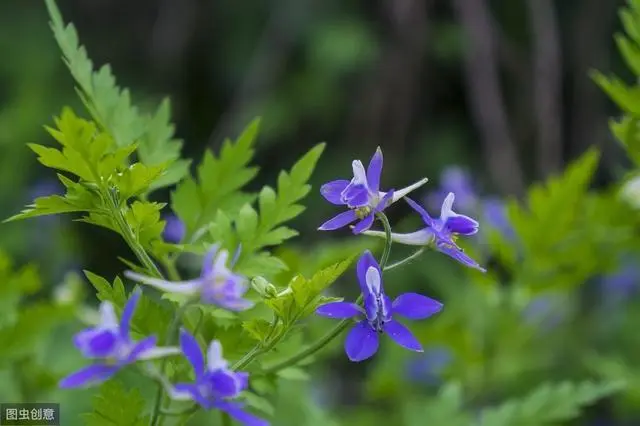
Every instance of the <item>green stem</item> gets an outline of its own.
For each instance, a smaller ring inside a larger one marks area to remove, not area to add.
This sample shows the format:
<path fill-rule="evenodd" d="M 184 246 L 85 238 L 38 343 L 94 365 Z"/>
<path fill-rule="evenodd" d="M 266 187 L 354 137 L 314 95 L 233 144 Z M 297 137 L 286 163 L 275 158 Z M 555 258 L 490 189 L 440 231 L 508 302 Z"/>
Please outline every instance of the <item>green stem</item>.
<path fill-rule="evenodd" d="M 173 258 L 168 257 L 170 256 L 166 256 L 162 261 L 163 266 L 166 270 L 169 280 L 174 281 L 178 281 L 180 280 L 180 276 L 175 264 L 176 260 Z"/>
<path fill-rule="evenodd" d="M 192 301 L 187 301 L 175 311 L 174 316 L 167 332 L 166 346 L 172 346 L 175 342 L 176 333 L 182 317 L 190 305 Z M 155 395 L 152 414 L 150 422 L 151 426 L 157 425 L 160 420 L 164 391 L 163 385 L 160 383 Z M 165 375 L 167 364 L 167 358 L 162 358 L 160 369 L 161 374 Z"/>
<path fill-rule="evenodd" d="M 417 258 L 425 252 L 425 247 L 419 249 L 412 254 L 406 258 L 387 266 L 384 269 L 384 271 L 388 271 L 404 265 L 412 261 Z"/>
<path fill-rule="evenodd" d="M 288 367 L 296 364 L 317 352 L 328 344 L 345 330 L 352 322 L 348 319 L 340 321 L 337 325 L 318 340 L 306 348 L 290 357 L 264 370 L 266 374 L 274 373 Z M 385 245 L 380 263 L 380 267 L 383 272 L 387 270 L 386 264 L 390 254 L 392 244 L 391 233 L 391 226 L 385 214 L 379 213 L 377 215 L 384 227 L 386 236 Z M 362 293 L 355 302 L 360 305 L 363 299 Z"/>
<path fill-rule="evenodd" d="M 377 213 L 377 218 L 382 222 L 385 232 L 385 245 L 382 256 L 380 262 L 380 268 L 384 269 L 388 261 L 390 255 L 392 243 L 391 232 L 391 226 L 388 219 L 384 213 L 380 212 L 381 213 Z"/>
<path fill-rule="evenodd" d="M 109 206 L 110 212 L 118 227 L 122 236 L 143 266 L 155 277 L 163 278 L 161 273 L 151 258 L 140 244 L 136 236 L 123 215 L 114 194 L 113 194 L 107 188 L 107 198 L 109 202 Z"/>

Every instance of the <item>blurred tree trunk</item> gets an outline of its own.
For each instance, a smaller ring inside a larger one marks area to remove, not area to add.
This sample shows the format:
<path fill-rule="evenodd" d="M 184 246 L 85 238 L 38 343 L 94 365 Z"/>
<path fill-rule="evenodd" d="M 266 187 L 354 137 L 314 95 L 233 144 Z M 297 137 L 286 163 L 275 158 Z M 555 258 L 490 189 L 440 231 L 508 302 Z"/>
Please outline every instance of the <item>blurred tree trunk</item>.
<path fill-rule="evenodd" d="M 467 38 L 467 45 L 464 64 L 469 101 L 476 124 L 480 132 L 485 160 L 494 184 L 503 195 L 512 194 L 519 196 L 524 193 L 524 175 L 520 165 L 516 147 L 512 138 L 499 76 L 495 37 L 490 12 L 484 0 L 454 0 L 453 5 Z"/>
<path fill-rule="evenodd" d="M 562 135 L 563 114 L 562 107 L 562 70 L 561 47 L 559 31 L 553 0 L 528 0 L 530 23 L 533 42 L 534 90 L 535 113 L 537 121 L 536 135 L 537 167 L 537 174 L 540 179 L 544 179 L 553 173 L 559 173 L 562 169 Z"/>

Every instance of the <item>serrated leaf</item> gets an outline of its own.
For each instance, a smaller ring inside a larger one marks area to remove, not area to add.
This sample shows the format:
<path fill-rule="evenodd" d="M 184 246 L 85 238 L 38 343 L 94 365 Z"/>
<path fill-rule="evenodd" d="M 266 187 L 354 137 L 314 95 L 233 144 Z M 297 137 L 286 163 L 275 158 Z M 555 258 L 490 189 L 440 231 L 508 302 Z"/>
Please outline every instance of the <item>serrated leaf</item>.
<path fill-rule="evenodd" d="M 322 298 L 321 293 L 337 280 L 353 262 L 354 256 L 330 266 L 319 271 L 308 279 L 301 275 L 295 276 L 289 284 L 288 288 L 275 298 L 265 300 L 265 304 L 271 308 L 286 324 L 291 324 L 313 313 L 320 304 L 325 303 L 327 299 Z"/>
<path fill-rule="evenodd" d="M 581 408 L 589 405 L 598 400 L 623 390 L 626 386 L 621 382 L 610 382 L 596 383 L 589 381 L 579 383 L 566 382 L 555 384 L 543 384 L 523 398 L 510 400 L 497 407 L 484 409 L 481 414 L 480 426 L 509 426 L 513 425 L 534 426 L 552 424 L 573 419 L 579 416 Z"/>
<path fill-rule="evenodd" d="M 258 168 L 248 166 L 254 155 L 254 145 L 259 127 L 260 119 L 253 120 L 233 144 L 229 139 L 225 141 L 218 157 L 209 151 L 205 152 L 203 159 L 197 169 L 198 180 L 190 177 L 181 182 L 171 194 L 171 205 L 173 210 L 184 223 L 187 230 L 187 240 L 201 228 L 213 221 L 219 210 L 234 216 L 244 204 L 252 202 L 256 197 L 251 194 L 244 193 L 240 190 L 257 175 Z"/>
<path fill-rule="evenodd" d="M 129 91 L 118 87 L 109 65 L 104 65 L 97 72 L 84 47 L 80 44 L 77 32 L 73 24 L 65 25 L 54 0 L 45 0 L 51 20 L 51 27 L 57 42 L 63 54 L 64 60 L 76 82 L 80 97 L 92 116 L 113 138 L 119 147 L 126 147 L 136 142 L 139 146 L 138 155 L 141 162 L 149 166 L 167 164 L 169 168 L 165 175 L 151 184 L 151 190 L 176 183 L 188 173 L 189 161 L 179 159 L 182 141 L 174 139 L 174 127 L 170 122 L 170 106 L 168 100 L 164 100 L 153 115 L 141 114 L 131 101 Z"/>
<path fill-rule="evenodd" d="M 142 338 L 151 335 L 157 335 L 160 341 L 164 341 L 166 331 L 171 320 L 172 314 L 170 310 L 143 293 L 140 298 L 133 317 L 131 321 L 131 330 Z M 123 281 L 118 277 L 115 278 L 112 284 L 102 277 L 89 271 L 84 271 L 86 277 L 97 291 L 97 297 L 102 302 L 106 301 L 111 302 L 114 306 L 116 313 L 120 315 L 130 295 L 126 292 Z"/>
<path fill-rule="evenodd" d="M 89 426 L 120 426 L 124 425 L 135 426 L 144 426 L 148 424 L 149 420 L 148 416 L 144 414 L 145 410 L 145 400 L 137 389 L 128 390 L 119 381 L 112 379 L 101 385 L 98 394 L 93 397 L 92 405 L 93 411 L 82 415 L 85 424 Z"/>
<path fill-rule="evenodd" d="M 404 409 L 404 418 L 406 426 L 422 426 L 425 420 L 428 416 L 430 423 L 451 426 L 468 426 L 473 424 L 471 416 L 464 409 L 464 402 L 461 385 L 457 381 L 444 384 L 437 396 L 429 399 L 426 403 L 422 400 L 418 401 L 411 401 L 407 403 Z"/>

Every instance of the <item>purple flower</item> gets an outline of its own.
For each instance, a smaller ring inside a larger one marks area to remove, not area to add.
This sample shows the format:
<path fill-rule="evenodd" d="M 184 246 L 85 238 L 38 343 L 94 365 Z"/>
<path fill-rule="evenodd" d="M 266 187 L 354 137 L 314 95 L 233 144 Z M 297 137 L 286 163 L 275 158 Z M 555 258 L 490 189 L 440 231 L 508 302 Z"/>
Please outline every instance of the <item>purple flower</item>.
<path fill-rule="evenodd" d="M 637 266 L 637 260 L 630 256 L 625 256 L 622 261 L 620 267 L 615 271 L 605 275 L 601 278 L 602 288 L 606 295 L 610 295 L 614 298 L 627 298 L 632 296 L 638 289 L 640 281 L 640 267 Z"/>
<path fill-rule="evenodd" d="M 410 361 L 407 366 L 407 372 L 409 380 L 414 382 L 419 381 L 434 385 L 441 383 L 441 374 L 443 370 L 452 360 L 452 353 L 447 347 L 433 347 L 426 350 L 425 353 L 418 356 Z"/>
<path fill-rule="evenodd" d="M 442 204 L 440 217 L 434 220 L 425 209 L 409 198 L 405 198 L 412 208 L 420 214 L 426 227 L 412 233 L 392 233 L 392 240 L 402 244 L 422 246 L 430 246 L 456 260 L 466 266 L 486 272 L 477 262 L 469 257 L 455 242 L 458 235 L 463 235 L 467 236 L 477 234 L 479 227 L 478 222 L 467 216 L 453 212 L 452 207 L 455 197 L 453 193 L 449 193 Z M 385 233 L 377 231 L 368 231 L 364 234 L 385 238 Z"/>
<path fill-rule="evenodd" d="M 458 204 L 461 209 L 468 211 L 474 211 L 477 206 L 478 200 L 470 174 L 462 168 L 457 166 L 448 166 L 442 173 L 440 177 L 440 186 L 439 190 L 429 194 L 426 198 L 427 205 L 434 209 L 438 208 L 446 197 L 448 193 L 452 192 L 456 194 L 458 198 Z"/>
<path fill-rule="evenodd" d="M 177 244 L 181 242 L 184 237 L 186 233 L 186 228 L 184 222 L 174 215 L 172 214 L 165 217 L 165 225 L 162 236 L 165 241 L 171 243 Z"/>
<path fill-rule="evenodd" d="M 399 345 L 417 352 L 422 352 L 422 346 L 409 330 L 399 322 L 393 319 L 394 314 L 400 315 L 413 320 L 428 318 L 441 310 L 443 305 L 434 299 L 415 293 L 405 293 L 399 296 L 392 302 L 384 292 L 380 267 L 371 252 L 367 250 L 359 259 L 357 267 L 357 274 L 364 300 L 364 309 L 356 304 L 348 302 L 334 302 L 322 305 L 316 310 L 317 314 L 326 317 L 344 319 L 357 317 L 362 319 L 355 324 L 347 336 L 345 342 L 345 350 L 350 360 L 357 362 L 370 358 L 377 352 L 379 344 L 379 334 L 385 333 Z"/>
<path fill-rule="evenodd" d="M 125 272 L 125 276 L 135 281 L 152 286 L 166 292 L 176 293 L 191 296 L 199 295 L 202 303 L 213 304 L 232 311 L 241 311 L 251 308 L 255 303 L 243 298 L 249 287 L 246 277 L 234 273 L 226 266 L 229 253 L 225 250 L 218 250 L 219 246 L 215 244 L 204 258 L 200 277 L 192 280 L 174 282 L 146 276 L 130 271 Z"/>
<path fill-rule="evenodd" d="M 232 400 L 238 397 L 240 393 L 247 389 L 249 375 L 245 372 L 235 372 L 229 369 L 228 363 L 222 356 L 222 347 L 218 340 L 212 341 L 208 349 L 206 363 L 202 352 L 195 338 L 185 330 L 181 330 L 180 339 L 180 345 L 184 355 L 193 367 L 195 379 L 194 383 L 180 383 L 173 386 L 168 386 L 168 392 L 173 400 L 192 400 L 206 410 L 217 409 L 225 412 L 240 423 L 249 426 L 269 426 L 267 421 L 254 416 L 243 410 L 243 404 Z"/>
<path fill-rule="evenodd" d="M 504 202 L 498 198 L 491 197 L 485 199 L 482 204 L 482 215 L 484 220 L 489 226 L 494 228 L 506 238 L 511 239 L 515 238 L 515 232 L 509 220 Z"/>
<path fill-rule="evenodd" d="M 320 192 L 326 200 L 335 205 L 346 205 L 349 210 L 334 217 L 321 225 L 318 229 L 323 231 L 340 229 L 358 220 L 360 221 L 353 227 L 353 233 L 358 234 L 369 229 L 374 222 L 375 214 L 381 212 L 390 205 L 427 182 L 426 178 L 398 191 L 391 190 L 387 192 L 380 191 L 380 182 L 383 163 L 382 151 L 379 147 L 374 154 L 366 171 L 360 160 L 353 160 L 352 165 L 354 177 L 350 180 L 337 180 L 326 183 L 321 187 Z"/>
<path fill-rule="evenodd" d="M 109 301 L 102 302 L 100 309 L 100 322 L 97 326 L 86 329 L 76 334 L 73 340 L 74 344 L 86 358 L 97 360 L 99 361 L 66 377 L 58 384 L 62 388 L 74 388 L 102 382 L 110 378 L 120 369 L 139 360 L 147 360 L 180 353 L 179 348 L 161 347 L 156 346 L 157 336 L 151 336 L 134 343 L 130 336 L 130 325 L 136 305 L 141 294 L 138 289 L 132 295 L 124 308 L 122 316 L 118 323 L 113 306 Z"/>

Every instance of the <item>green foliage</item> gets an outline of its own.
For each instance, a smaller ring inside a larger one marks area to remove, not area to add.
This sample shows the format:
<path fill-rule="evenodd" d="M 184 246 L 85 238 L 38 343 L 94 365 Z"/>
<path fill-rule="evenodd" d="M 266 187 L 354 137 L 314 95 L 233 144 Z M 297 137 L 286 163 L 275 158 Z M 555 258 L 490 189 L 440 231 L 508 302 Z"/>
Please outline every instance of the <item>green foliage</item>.
<path fill-rule="evenodd" d="M 0 316 L 0 374 L 5 373 L 10 375 L 11 386 L 8 391 L 14 391 L 19 388 L 32 390 L 31 398 L 35 397 L 54 388 L 60 378 L 46 365 L 47 359 L 42 360 L 38 355 L 44 350 L 51 334 L 72 320 L 74 315 L 73 307 L 42 300 L 29 300 L 39 296 L 42 286 L 38 270 L 34 265 L 30 264 L 17 268 L 6 254 L 0 250 L 0 308 L 3 312 Z M 12 397 L 25 398 L 21 393 Z"/>
<path fill-rule="evenodd" d="M 308 279 L 301 275 L 298 275 L 293 278 L 286 289 L 280 293 L 277 297 L 265 300 L 265 302 L 283 322 L 284 324 L 289 325 L 313 313 L 318 306 L 327 302 L 337 300 L 334 298 L 328 298 L 320 294 L 338 279 L 353 262 L 354 256 L 343 261 L 321 270 Z"/>
<path fill-rule="evenodd" d="M 170 122 L 170 108 L 169 101 L 165 99 L 153 114 L 143 114 L 132 104 L 129 91 L 118 87 L 109 65 L 104 65 L 96 72 L 87 54 L 85 47 L 80 45 L 77 32 L 72 23 L 65 26 L 59 10 L 53 0 L 45 0 L 51 19 L 51 28 L 69 69 L 77 84 L 77 91 L 90 114 L 103 130 L 111 135 L 117 147 L 126 148 L 138 144 L 137 154 L 142 164 L 149 166 L 168 166 L 167 173 L 160 179 L 154 181 L 145 191 L 149 191 L 162 187 L 171 185 L 181 180 L 188 172 L 190 161 L 180 159 L 181 141 L 174 139 L 174 127 Z"/>
<path fill-rule="evenodd" d="M 234 143 L 229 140 L 225 140 L 218 158 L 211 152 L 207 150 L 197 170 L 197 179 L 188 177 L 181 182 L 171 194 L 171 207 L 176 214 L 184 223 L 187 230 L 185 238 L 188 242 L 204 227 L 214 220 L 218 211 L 224 212 L 230 215 L 235 216 L 242 205 L 255 199 L 255 194 L 245 193 L 240 190 L 258 174 L 258 168 L 249 165 L 254 153 L 253 146 L 257 137 L 260 121 L 257 119 L 250 123 Z"/>
<path fill-rule="evenodd" d="M 458 383 L 452 382 L 444 385 L 439 392 L 437 396 L 427 401 L 412 401 L 404 406 L 404 424 L 407 426 L 420 426 L 424 424 L 425 418 L 429 418 L 429 422 L 439 425 L 456 426 L 467 426 L 472 425 L 471 416 L 464 411 L 464 402 L 462 386 Z"/>
<path fill-rule="evenodd" d="M 600 270 L 603 259 L 600 252 L 594 249 L 596 236 L 590 234 L 589 229 L 597 221 L 587 215 L 590 211 L 587 207 L 592 199 L 588 192 L 591 180 L 598 164 L 599 154 L 593 149 L 588 151 L 570 165 L 562 175 L 551 177 L 544 183 L 532 185 L 528 193 L 524 207 L 512 201 L 508 207 L 509 219 L 517 235 L 517 245 L 512 245 L 510 251 L 501 250 L 502 261 L 511 268 L 518 271 L 517 280 L 525 285 L 533 294 L 553 290 L 570 290 L 583 283 L 585 279 L 593 275 Z M 519 256 L 524 259 L 524 265 L 517 264 Z"/>
<path fill-rule="evenodd" d="M 272 188 L 267 186 L 262 189 L 258 197 L 259 212 L 248 204 L 243 205 L 238 213 L 237 217 L 234 221 L 223 210 L 218 210 L 215 221 L 211 224 L 210 231 L 213 242 L 224 242 L 224 246 L 231 250 L 240 245 L 242 249 L 236 268 L 240 272 L 250 277 L 258 275 L 269 277 L 287 268 L 282 261 L 265 250 L 271 246 L 278 245 L 297 235 L 296 231 L 282 224 L 293 219 L 304 211 L 304 207 L 297 203 L 309 193 L 311 187 L 307 182 L 318 160 L 324 149 L 325 144 L 319 144 L 302 157 L 292 168 L 289 173 L 282 171 L 278 178 L 277 194 Z"/>
<path fill-rule="evenodd" d="M 628 154 L 637 166 L 640 166 L 640 133 L 639 129 L 640 111 L 640 86 L 638 82 L 640 75 L 640 2 L 636 0 L 629 0 L 628 7 L 620 9 L 620 17 L 625 33 L 616 35 L 615 39 L 619 51 L 626 64 L 636 77 L 636 82 L 632 85 L 627 84 L 617 76 L 607 76 L 597 71 L 592 73 L 594 80 L 622 110 L 624 114 L 619 120 L 611 119 L 610 124 L 611 131 L 624 146 Z"/>
<path fill-rule="evenodd" d="M 131 331 L 141 337 L 152 335 L 157 335 L 162 343 L 164 340 L 168 326 L 171 320 L 172 314 L 168 308 L 143 293 L 140 298 L 131 322 Z M 116 312 L 119 316 L 131 294 L 127 294 L 122 280 L 117 276 L 111 284 L 105 279 L 89 271 L 83 271 L 89 281 L 97 291 L 97 298 L 101 301 L 107 301 L 113 303 Z"/>
<path fill-rule="evenodd" d="M 497 407 L 482 410 L 480 426 L 508 426 L 515 425 L 530 426 L 546 425 L 573 419 L 579 416 L 581 408 L 589 405 L 598 400 L 624 390 L 624 382 L 612 382 L 594 383 L 590 381 L 579 383 L 566 382 L 557 384 L 544 384 L 534 390 L 523 398 L 511 400 Z"/>
<path fill-rule="evenodd" d="M 148 424 L 149 420 L 148 416 L 144 415 L 145 407 L 145 400 L 137 389 L 127 390 L 122 383 L 115 380 L 111 380 L 101 385 L 99 391 L 93 398 L 93 412 L 82 415 L 84 423 L 89 426 L 120 426 L 124 425 L 135 426 L 143 426 Z"/>
<path fill-rule="evenodd" d="M 142 194 L 160 177 L 164 169 L 159 166 L 146 166 L 140 163 L 136 163 L 129 166 L 125 161 L 135 149 L 135 145 L 117 149 L 108 133 L 99 132 L 95 124 L 78 117 L 70 109 L 65 108 L 61 116 L 55 119 L 57 129 L 47 129 L 60 145 L 62 149 L 51 148 L 33 144 L 29 145 L 38 155 L 38 160 L 44 165 L 73 175 L 79 179 L 77 183 L 59 173 L 58 177 L 67 190 L 65 196 L 55 195 L 37 198 L 34 203 L 20 213 L 8 219 L 10 221 L 45 215 L 84 212 L 89 213 L 80 220 L 123 233 L 123 227 L 114 218 L 111 209 L 120 205 L 133 232 L 144 246 L 150 247 L 154 239 L 159 239 L 164 223 L 160 221 L 160 210 L 164 204 L 135 201 L 131 207 L 126 205 L 126 201 Z"/>

